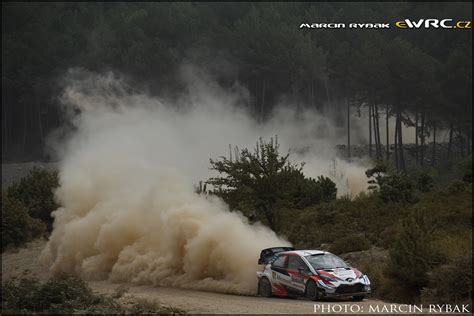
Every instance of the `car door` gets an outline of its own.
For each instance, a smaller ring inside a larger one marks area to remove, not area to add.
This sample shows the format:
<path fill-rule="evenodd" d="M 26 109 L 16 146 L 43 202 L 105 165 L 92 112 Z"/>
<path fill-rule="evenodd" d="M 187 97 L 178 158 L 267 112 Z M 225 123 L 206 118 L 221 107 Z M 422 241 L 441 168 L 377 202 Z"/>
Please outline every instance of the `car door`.
<path fill-rule="evenodd" d="M 301 293 L 305 291 L 305 278 L 310 272 L 309 268 L 303 260 L 297 255 L 288 256 L 287 265 L 287 272 L 289 273 L 291 280 L 291 287 L 298 292 Z"/>
<path fill-rule="evenodd" d="M 287 269 L 287 260 L 288 256 L 284 254 L 280 255 L 273 261 L 271 265 L 272 275 L 272 279 L 274 283 L 279 284 L 285 287 L 286 288 L 290 286 L 291 286 L 291 277 L 288 272 Z"/>

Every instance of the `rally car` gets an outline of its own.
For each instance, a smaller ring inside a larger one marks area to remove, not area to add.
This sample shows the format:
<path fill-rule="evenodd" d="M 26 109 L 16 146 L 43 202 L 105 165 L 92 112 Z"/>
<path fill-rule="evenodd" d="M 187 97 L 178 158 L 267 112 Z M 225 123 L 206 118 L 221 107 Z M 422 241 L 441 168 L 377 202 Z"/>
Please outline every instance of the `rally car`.
<path fill-rule="evenodd" d="M 276 296 L 303 296 L 312 300 L 316 300 L 326 297 L 336 297 L 351 298 L 359 301 L 364 299 L 366 295 L 371 292 L 370 283 L 368 277 L 355 268 L 351 267 L 339 257 L 327 251 L 313 250 L 296 250 L 290 247 L 275 247 L 262 250 L 258 264 L 265 265 L 262 271 L 257 272 L 258 282 L 258 294 L 265 297 Z"/>

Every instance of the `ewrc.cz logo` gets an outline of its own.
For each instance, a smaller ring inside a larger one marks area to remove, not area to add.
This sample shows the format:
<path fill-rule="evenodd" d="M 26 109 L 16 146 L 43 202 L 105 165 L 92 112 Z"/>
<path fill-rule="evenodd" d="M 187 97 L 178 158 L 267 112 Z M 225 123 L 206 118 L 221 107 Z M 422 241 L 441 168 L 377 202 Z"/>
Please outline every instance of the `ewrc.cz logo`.
<path fill-rule="evenodd" d="M 395 22 L 394 26 L 399 29 L 428 29 L 432 28 L 437 29 L 471 29 L 472 25 L 471 21 L 464 20 L 464 21 L 449 19 L 420 19 L 417 21 L 406 19 Z M 299 27 L 301 29 L 343 29 L 347 28 L 354 29 L 390 29 L 393 25 L 389 23 L 314 23 L 301 23 Z"/>
<path fill-rule="evenodd" d="M 394 24 L 397 28 L 404 29 L 436 28 L 451 29 L 472 29 L 471 21 L 459 21 L 453 22 L 453 19 L 445 19 L 441 20 L 437 19 L 421 19 L 415 22 L 408 19 L 403 20 L 405 21 L 398 21 Z"/>

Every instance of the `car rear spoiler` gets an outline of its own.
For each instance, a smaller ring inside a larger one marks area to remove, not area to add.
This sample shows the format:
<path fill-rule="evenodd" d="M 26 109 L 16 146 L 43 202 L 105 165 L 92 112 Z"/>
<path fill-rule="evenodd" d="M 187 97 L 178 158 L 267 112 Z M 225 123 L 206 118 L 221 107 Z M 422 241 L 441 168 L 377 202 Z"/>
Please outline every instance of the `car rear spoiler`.
<path fill-rule="evenodd" d="M 261 265 L 267 264 L 275 255 L 275 254 L 286 251 L 291 251 L 296 249 L 292 247 L 271 247 L 273 248 L 268 248 L 261 251 L 259 261 L 258 259 L 258 264 Z"/>

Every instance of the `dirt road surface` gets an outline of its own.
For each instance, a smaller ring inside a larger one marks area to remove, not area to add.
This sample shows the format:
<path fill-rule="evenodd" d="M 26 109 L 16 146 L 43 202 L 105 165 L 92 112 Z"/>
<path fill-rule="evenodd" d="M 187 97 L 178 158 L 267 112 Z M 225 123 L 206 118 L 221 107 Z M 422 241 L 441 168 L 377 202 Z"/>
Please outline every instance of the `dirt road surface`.
<path fill-rule="evenodd" d="M 155 300 L 166 306 L 174 307 L 191 313 L 248 314 L 314 314 L 315 304 L 319 312 L 334 313 L 342 311 L 366 313 L 372 308 L 382 310 L 383 306 L 391 307 L 400 305 L 385 303 L 379 300 L 367 299 L 361 302 L 343 301 L 335 301 L 313 302 L 302 299 L 288 298 L 264 298 L 260 297 L 232 295 L 174 288 L 167 288 L 148 286 L 139 286 L 132 284 L 119 284 L 106 281 L 88 282 L 96 292 L 106 294 L 116 293 L 119 287 L 128 288 L 125 295 L 130 299 L 138 299 Z M 2 282 L 14 276 L 19 277 L 27 273 L 43 280 L 49 279 L 50 275 L 48 268 L 41 265 L 38 260 L 39 255 L 46 244 L 46 240 L 38 240 L 28 244 L 25 248 L 7 251 L 2 254 Z"/>

